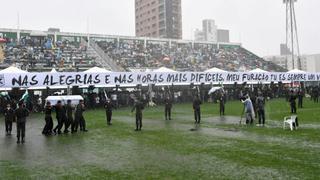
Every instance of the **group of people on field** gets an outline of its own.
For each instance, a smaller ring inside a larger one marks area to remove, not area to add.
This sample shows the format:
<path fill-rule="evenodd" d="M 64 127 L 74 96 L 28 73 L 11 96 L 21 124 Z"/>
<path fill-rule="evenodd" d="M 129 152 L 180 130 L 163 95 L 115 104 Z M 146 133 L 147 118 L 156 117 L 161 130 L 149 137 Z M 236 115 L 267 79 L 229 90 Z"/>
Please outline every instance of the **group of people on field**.
<path fill-rule="evenodd" d="M 22 143 L 22 145 L 25 141 L 25 135 L 26 123 L 26 119 L 29 114 L 29 110 L 25 107 L 23 100 L 18 103 L 18 107 L 15 109 L 12 108 L 10 104 L 7 104 L 7 108 L 4 110 L 5 122 L 5 126 L 6 134 L 7 136 L 11 136 L 12 132 L 12 125 L 14 121 L 16 121 L 17 137 L 17 144 Z"/>
<path fill-rule="evenodd" d="M 45 125 L 43 129 L 42 134 L 46 135 L 57 134 L 61 134 L 63 126 L 64 126 L 63 134 L 64 133 L 70 133 L 69 128 L 71 128 L 71 133 L 74 133 L 78 131 L 79 125 L 80 127 L 80 131 L 87 132 L 86 126 L 86 122 L 83 116 L 83 112 L 85 111 L 85 106 L 83 100 L 80 100 L 78 106 L 77 104 L 75 108 L 71 103 L 71 100 L 67 100 L 67 104 L 65 105 L 64 106 L 60 100 L 56 102 L 58 103 L 54 106 L 56 113 L 57 124 L 54 129 L 53 126 L 53 122 L 52 113 L 53 107 L 49 101 L 47 102 L 44 110 L 45 116 Z"/>
<path fill-rule="evenodd" d="M 67 104 L 63 104 L 60 100 L 54 106 L 48 101 L 45 106 L 44 110 L 45 118 L 45 124 L 41 133 L 47 136 L 65 133 L 76 133 L 80 126 L 80 131 L 87 132 L 86 123 L 83 113 L 86 108 L 82 99 L 76 106 L 72 105 L 71 100 L 67 100 Z M 25 134 L 26 118 L 30 114 L 23 101 L 20 101 L 17 108 L 12 108 L 10 103 L 7 104 L 7 107 L 4 111 L 5 121 L 6 135 L 10 136 L 12 132 L 12 124 L 15 120 L 17 123 L 17 143 L 25 143 Z M 266 100 L 262 93 L 259 91 L 257 95 L 250 98 L 249 93 L 240 97 L 240 99 L 244 105 L 244 111 L 246 119 L 246 124 L 252 124 L 257 114 L 259 126 L 265 126 L 265 104 Z M 135 112 L 136 126 L 135 131 L 141 131 L 142 127 L 142 115 L 146 102 L 141 98 L 134 98 L 134 103 L 131 112 Z M 298 107 L 302 108 L 303 97 L 301 91 L 297 92 L 292 90 L 288 99 L 287 99 L 290 105 L 291 113 L 293 114 L 297 113 L 296 103 L 296 99 L 298 99 Z M 201 112 L 200 107 L 202 103 L 199 94 L 195 94 L 193 100 L 192 105 L 194 114 L 195 124 L 200 124 L 201 120 Z M 107 125 L 112 125 L 112 110 L 116 107 L 112 101 L 108 97 L 104 105 L 106 116 Z M 164 110 L 165 120 L 172 120 L 171 112 L 173 105 L 173 99 L 168 95 L 164 100 Z M 226 100 L 224 91 L 220 91 L 218 100 L 220 108 L 220 116 L 225 115 L 225 106 Z M 56 113 L 56 118 L 57 122 L 55 128 L 52 116 L 53 109 Z"/>

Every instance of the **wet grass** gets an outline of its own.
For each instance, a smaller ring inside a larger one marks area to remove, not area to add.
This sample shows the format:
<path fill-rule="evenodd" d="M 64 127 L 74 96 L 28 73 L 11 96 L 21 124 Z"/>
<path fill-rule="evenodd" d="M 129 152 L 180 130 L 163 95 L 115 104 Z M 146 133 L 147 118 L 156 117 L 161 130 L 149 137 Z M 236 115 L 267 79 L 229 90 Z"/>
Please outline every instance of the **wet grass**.
<path fill-rule="evenodd" d="M 4 137 L 0 139 L 0 179 L 318 179 L 320 175 L 320 142 L 319 138 L 320 116 L 320 105 L 306 100 L 304 109 L 298 109 L 298 115 L 301 126 L 298 131 L 282 130 L 283 117 L 289 114 L 289 105 L 283 99 L 268 101 L 266 109 L 267 115 L 267 127 L 263 128 L 254 126 L 239 126 L 238 122 L 241 114 L 242 106 L 239 102 L 228 102 L 226 106 L 227 117 L 222 120 L 218 117 L 219 110 L 217 104 L 203 104 L 202 109 L 203 120 L 200 127 L 194 127 L 191 104 L 184 104 L 174 105 L 172 121 L 165 121 L 163 115 L 163 107 L 146 108 L 144 112 L 143 131 L 139 132 L 132 131 L 135 127 L 134 115 L 130 113 L 131 108 L 124 108 L 114 111 L 113 126 L 106 127 L 105 112 L 101 109 L 85 112 L 89 132 L 49 137 L 44 137 L 40 134 L 43 123 L 43 115 L 35 114 L 29 118 L 27 134 L 27 141 L 25 145 L 15 145 L 15 138 Z M 0 127 L 3 127 L 3 119 L 1 119 Z M 189 131 L 193 128 L 198 131 Z"/>

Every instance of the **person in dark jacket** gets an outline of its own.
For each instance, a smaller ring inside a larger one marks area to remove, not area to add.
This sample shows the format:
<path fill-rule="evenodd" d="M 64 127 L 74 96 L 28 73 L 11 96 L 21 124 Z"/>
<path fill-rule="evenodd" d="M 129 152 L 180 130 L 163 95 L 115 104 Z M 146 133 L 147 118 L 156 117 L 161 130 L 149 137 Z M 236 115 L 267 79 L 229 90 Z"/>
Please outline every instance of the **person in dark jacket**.
<path fill-rule="evenodd" d="M 17 128 L 17 143 L 19 144 L 21 138 L 21 140 L 22 145 L 25 141 L 25 132 L 26 118 L 29 114 L 29 112 L 24 106 L 23 100 L 19 102 L 19 106 L 15 111 L 16 120 Z"/>
<path fill-rule="evenodd" d="M 131 111 L 132 113 L 135 109 L 136 111 L 136 127 L 135 131 L 141 131 L 142 125 L 142 112 L 144 108 L 144 104 L 139 100 L 135 100 L 135 103 L 132 110 Z"/>
<path fill-rule="evenodd" d="M 67 100 L 67 104 L 65 108 L 66 109 L 66 113 L 65 128 L 64 133 L 68 133 L 70 131 L 68 130 L 69 128 L 73 123 L 73 117 L 72 112 L 73 114 L 73 109 L 74 109 L 71 103 L 71 100 Z"/>
<path fill-rule="evenodd" d="M 47 135 L 51 135 L 52 133 L 53 125 L 52 112 L 52 107 L 50 102 L 48 101 L 46 104 L 45 108 L 44 112 L 45 110 L 45 125 L 43 129 L 42 134 Z"/>
<path fill-rule="evenodd" d="M 298 93 L 298 108 L 303 108 L 303 98 L 304 94 L 302 90 L 299 90 Z"/>
<path fill-rule="evenodd" d="M 172 99 L 171 101 L 170 97 L 167 97 L 164 102 L 165 104 L 165 119 L 167 120 L 171 120 L 171 115 L 172 103 Z"/>
<path fill-rule="evenodd" d="M 198 96 L 196 94 L 196 96 L 193 101 L 193 108 L 194 112 L 195 124 L 200 124 L 201 119 L 201 115 L 200 106 L 202 103 Z"/>
<path fill-rule="evenodd" d="M 87 132 L 88 130 L 86 128 L 86 122 L 83 116 L 83 112 L 85 111 L 85 107 L 84 102 L 83 100 L 80 100 L 79 103 L 76 108 L 75 113 L 75 120 L 78 124 L 79 122 L 80 130 L 80 131 Z M 77 127 L 76 128 L 77 130 Z"/>
<path fill-rule="evenodd" d="M 11 107 L 11 105 L 9 104 L 7 104 L 7 108 L 4 111 L 5 121 L 5 125 L 6 135 L 11 135 L 12 129 L 12 124 L 15 118 L 14 111 Z"/>
<path fill-rule="evenodd" d="M 56 135 L 58 129 L 58 134 L 61 134 L 62 133 L 61 130 L 63 126 L 66 114 L 65 116 L 65 110 L 60 100 L 59 100 L 55 106 L 56 114 L 57 124 L 53 131 Z"/>
<path fill-rule="evenodd" d="M 259 125 L 260 125 L 264 126 L 265 124 L 265 101 L 264 97 L 263 97 L 261 92 L 259 92 L 258 97 L 256 99 L 257 110 L 259 121 Z"/>
<path fill-rule="evenodd" d="M 223 116 L 226 114 L 225 113 L 225 97 L 223 93 L 221 93 L 221 95 L 219 99 L 220 111 L 220 116 L 224 115 Z"/>
<path fill-rule="evenodd" d="M 296 97 L 293 91 L 292 90 L 289 98 L 289 100 L 291 109 L 291 113 L 294 114 L 296 114 Z"/>
<path fill-rule="evenodd" d="M 106 111 L 106 115 L 107 123 L 108 125 L 112 125 L 111 121 L 112 119 L 112 111 L 114 106 L 113 105 L 113 104 L 110 99 L 106 99 L 108 100 L 106 101 L 104 107 Z"/>

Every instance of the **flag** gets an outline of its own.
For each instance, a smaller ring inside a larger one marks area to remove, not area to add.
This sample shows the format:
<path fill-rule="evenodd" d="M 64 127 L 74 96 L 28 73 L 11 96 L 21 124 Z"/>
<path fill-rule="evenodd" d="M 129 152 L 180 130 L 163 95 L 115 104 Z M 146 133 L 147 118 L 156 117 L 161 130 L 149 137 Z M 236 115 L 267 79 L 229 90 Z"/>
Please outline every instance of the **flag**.
<path fill-rule="evenodd" d="M 109 99 L 105 90 L 104 91 L 104 95 L 106 100 L 110 100 Z"/>
<path fill-rule="evenodd" d="M 11 99 L 11 97 L 10 97 L 8 92 L 1 92 L 0 95 L 0 97 L 4 98 L 5 100 L 10 101 Z"/>
<path fill-rule="evenodd" d="M 27 89 L 19 101 L 23 101 L 25 104 L 29 99 L 29 94 Z"/>

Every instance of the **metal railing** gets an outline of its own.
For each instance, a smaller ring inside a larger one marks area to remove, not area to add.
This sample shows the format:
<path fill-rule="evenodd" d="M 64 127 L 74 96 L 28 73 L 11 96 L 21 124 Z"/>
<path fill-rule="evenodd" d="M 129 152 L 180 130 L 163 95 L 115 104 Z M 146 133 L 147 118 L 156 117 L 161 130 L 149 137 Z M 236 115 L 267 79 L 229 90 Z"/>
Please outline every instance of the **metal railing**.
<path fill-rule="evenodd" d="M 90 40 L 89 45 L 97 54 L 98 55 L 100 56 L 102 63 L 102 64 L 106 64 L 110 67 L 112 71 L 124 71 L 124 69 L 116 64 L 104 51 L 105 50 L 103 50 L 98 46 L 96 42 L 92 41 L 91 42 Z"/>

